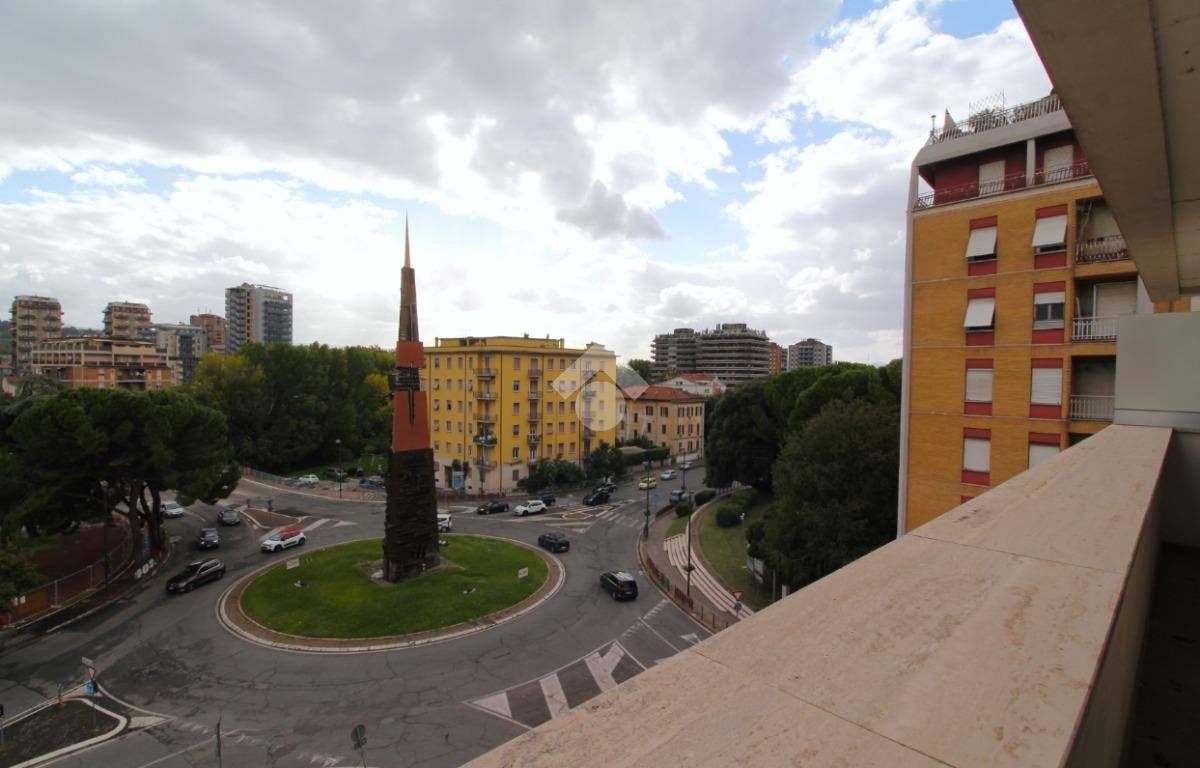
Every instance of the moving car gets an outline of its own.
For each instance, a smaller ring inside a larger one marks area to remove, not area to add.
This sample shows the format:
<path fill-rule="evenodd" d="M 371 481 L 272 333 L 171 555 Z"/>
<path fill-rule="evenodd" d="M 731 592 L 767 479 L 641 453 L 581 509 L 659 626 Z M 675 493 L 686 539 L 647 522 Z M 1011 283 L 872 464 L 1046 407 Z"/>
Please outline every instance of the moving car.
<path fill-rule="evenodd" d="M 632 575 L 623 571 L 610 571 L 601 573 L 600 580 L 601 587 L 607 591 L 614 600 L 636 599 L 638 592 L 637 582 Z"/>
<path fill-rule="evenodd" d="M 513 510 L 513 514 L 518 517 L 542 513 L 546 511 L 547 505 L 539 499 L 532 499 L 518 506 Z"/>
<path fill-rule="evenodd" d="M 301 546 L 305 543 L 306 539 L 303 532 L 298 529 L 284 529 L 265 538 L 261 545 L 262 552 L 278 552 L 284 549 L 296 546 Z"/>
<path fill-rule="evenodd" d="M 537 542 L 539 546 L 544 548 L 552 552 L 565 552 L 569 551 L 569 541 L 564 534 L 556 532 L 550 532 L 539 535 Z"/>
<path fill-rule="evenodd" d="M 488 501 L 478 506 L 475 510 L 477 514 L 486 515 L 501 512 L 505 512 L 509 511 L 509 507 L 508 503 L 500 501 Z"/>
<path fill-rule="evenodd" d="M 606 480 L 594 490 L 606 493 L 610 495 L 616 491 L 617 485 L 610 480 Z"/>
<path fill-rule="evenodd" d="M 660 480 L 669 480 L 673 479 L 678 475 L 674 469 L 665 469 L 660 475 Z"/>
<path fill-rule="evenodd" d="M 640 481 L 638 485 L 638 490 L 649 490 L 657 487 L 657 479 L 651 476 L 647 476 Z"/>
<path fill-rule="evenodd" d="M 182 517 L 184 513 L 184 508 L 178 501 L 166 501 L 161 504 L 160 508 L 163 517 L 169 519 Z"/>
<path fill-rule="evenodd" d="M 670 492 L 669 500 L 673 503 L 678 502 L 684 499 L 687 495 L 686 491 L 679 489 L 675 489 Z"/>
<path fill-rule="evenodd" d="M 452 529 L 452 519 L 450 513 L 437 513 L 437 528 L 439 532 L 450 532 Z"/>
<path fill-rule="evenodd" d="M 556 501 L 556 496 L 552 493 L 547 492 L 539 495 L 538 498 L 540 500 L 547 506 L 553 506 Z"/>
<path fill-rule="evenodd" d="M 217 529 L 212 527 L 201 528 L 196 545 L 198 549 L 204 550 L 216 548 L 220 545 L 220 537 Z"/>
<path fill-rule="evenodd" d="M 583 505 L 592 506 L 607 503 L 610 498 L 609 492 L 598 489 L 583 498 Z"/>
<path fill-rule="evenodd" d="M 680 464 L 680 470 L 689 470 L 693 468 L 694 462 L 690 461 L 686 461 Z"/>
<path fill-rule="evenodd" d="M 228 526 L 241 524 L 241 517 L 237 509 L 226 506 L 222 506 L 218 515 L 219 524 Z"/>
<path fill-rule="evenodd" d="M 166 587 L 167 591 L 171 593 L 189 592 L 197 586 L 222 578 L 225 574 L 226 567 L 219 559 L 209 559 L 191 563 L 180 573 L 168 580 Z"/>

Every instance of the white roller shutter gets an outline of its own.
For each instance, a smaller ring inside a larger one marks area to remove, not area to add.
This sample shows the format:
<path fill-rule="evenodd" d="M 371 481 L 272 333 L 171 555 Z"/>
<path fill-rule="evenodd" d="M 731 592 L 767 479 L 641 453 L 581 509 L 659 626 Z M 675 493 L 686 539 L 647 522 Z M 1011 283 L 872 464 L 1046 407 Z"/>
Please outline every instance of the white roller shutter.
<path fill-rule="evenodd" d="M 1032 372 L 1031 403 L 1045 405 L 1062 405 L 1062 368 L 1034 368 Z"/>
<path fill-rule="evenodd" d="M 994 257 L 996 244 L 997 227 L 983 227 L 971 230 L 966 252 L 966 258 Z"/>
<path fill-rule="evenodd" d="M 990 472 L 990 440 L 981 438 L 964 438 L 963 461 L 963 468 L 969 471 Z"/>
<path fill-rule="evenodd" d="M 1135 313 L 1137 306 L 1137 281 L 1123 281 L 1125 282 L 1100 283 L 1095 286 L 1095 316 L 1100 317 L 1110 317 Z"/>
<path fill-rule="evenodd" d="M 1032 242 L 1033 247 L 1038 248 L 1055 247 L 1061 247 L 1065 245 L 1066 237 L 1067 215 L 1058 215 L 1037 219 Z"/>
<path fill-rule="evenodd" d="M 1195 312 L 1200 312 L 1200 296 L 1193 296 L 1190 300 L 1190 311 Z"/>
<path fill-rule="evenodd" d="M 1065 303 L 1065 292 L 1043 292 L 1035 294 L 1034 301 L 1035 305 L 1046 304 L 1061 304 Z"/>
<path fill-rule="evenodd" d="M 1073 165 L 1073 145 L 1067 145 L 1047 150 L 1044 155 L 1043 162 L 1043 167 L 1045 174 L 1053 180 L 1056 177 L 1052 175 L 1055 171 L 1060 171 Z"/>
<path fill-rule="evenodd" d="M 993 386 L 993 369 L 967 369 L 966 374 L 966 391 L 965 400 L 969 402 L 991 402 Z"/>
<path fill-rule="evenodd" d="M 969 329 L 978 328 L 991 328 L 994 324 L 995 297 L 969 299 L 964 321 L 964 327 Z"/>
<path fill-rule="evenodd" d="M 1029 443 L 1028 467 L 1031 469 L 1052 458 L 1060 452 L 1059 446 L 1050 444 L 1045 444 Z"/>
<path fill-rule="evenodd" d="M 1005 168 L 1005 162 L 1001 160 L 979 165 L 978 185 L 980 194 L 989 194 L 1003 191 L 1003 184 Z"/>

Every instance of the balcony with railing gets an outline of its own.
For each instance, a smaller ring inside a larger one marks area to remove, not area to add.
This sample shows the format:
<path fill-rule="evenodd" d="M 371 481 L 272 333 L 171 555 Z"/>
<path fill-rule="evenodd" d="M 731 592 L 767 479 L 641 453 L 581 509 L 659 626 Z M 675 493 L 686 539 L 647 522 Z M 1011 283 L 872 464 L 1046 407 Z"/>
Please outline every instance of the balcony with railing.
<path fill-rule="evenodd" d="M 527 393 L 527 398 L 532 401 L 538 401 L 542 399 L 542 395 L 538 390 L 534 389 L 530 389 Z"/>
<path fill-rule="evenodd" d="M 529 380 L 536 380 L 540 379 L 542 374 L 540 367 L 534 367 L 529 369 L 528 374 Z"/>
<path fill-rule="evenodd" d="M 489 368 L 484 368 L 475 368 L 474 372 L 477 379 L 494 379 L 496 374 L 496 370 Z"/>
<path fill-rule="evenodd" d="M 596 392 L 590 387 L 585 387 L 582 391 L 582 396 L 586 399 L 590 399 L 596 396 Z"/>
<path fill-rule="evenodd" d="M 527 419 L 530 422 L 536 423 L 541 421 L 541 417 L 540 412 L 536 409 L 531 409 L 528 414 Z"/>
<path fill-rule="evenodd" d="M 1071 394 L 1069 402 L 1069 418 L 1073 420 L 1112 422 L 1114 413 L 1114 397 L 1110 395 L 1077 395 Z"/>
<path fill-rule="evenodd" d="M 481 470 L 489 470 L 494 469 L 498 466 L 496 461 L 485 458 L 483 454 L 480 454 L 475 461 L 475 466 Z"/>
<path fill-rule="evenodd" d="M 477 411 L 474 416 L 475 421 L 481 424 L 495 424 L 495 416 L 489 412 L 481 411 Z"/>
<path fill-rule="evenodd" d="M 1081 240 L 1076 245 L 1075 264 L 1085 264 L 1106 263 L 1130 259 L 1130 255 L 1123 235 L 1118 234 Z"/>
<path fill-rule="evenodd" d="M 497 394 L 492 391 L 481 391 L 473 393 L 476 400 L 493 401 L 497 399 Z"/>
<path fill-rule="evenodd" d="M 1117 317 L 1077 317 L 1072 319 L 1072 341 L 1114 341 L 1117 336 Z"/>
<path fill-rule="evenodd" d="M 1091 168 L 1087 159 L 1076 163 L 1036 171 L 1031 179 L 1027 179 L 1025 173 L 1010 174 L 995 180 L 983 183 L 973 182 L 936 188 L 931 192 L 918 196 L 913 210 L 921 210 L 937 206 L 1000 194 L 1029 187 L 1037 187 L 1085 178 L 1092 176 Z"/>
<path fill-rule="evenodd" d="M 527 435 L 527 442 L 531 445 L 539 445 L 543 437 L 539 434 L 535 433 L 531 433 Z"/>
<path fill-rule="evenodd" d="M 1063 107 L 1057 95 L 1051 94 L 1042 98 L 1007 108 L 985 109 L 972 114 L 963 123 L 946 122 L 941 130 L 931 130 L 927 145 L 942 143 L 1019 123 L 1027 120 L 1062 111 Z"/>
<path fill-rule="evenodd" d="M 477 445 L 484 447 L 491 447 L 495 446 L 497 442 L 497 438 L 495 434 L 487 433 L 485 434 L 478 434 L 473 438 L 473 442 Z"/>

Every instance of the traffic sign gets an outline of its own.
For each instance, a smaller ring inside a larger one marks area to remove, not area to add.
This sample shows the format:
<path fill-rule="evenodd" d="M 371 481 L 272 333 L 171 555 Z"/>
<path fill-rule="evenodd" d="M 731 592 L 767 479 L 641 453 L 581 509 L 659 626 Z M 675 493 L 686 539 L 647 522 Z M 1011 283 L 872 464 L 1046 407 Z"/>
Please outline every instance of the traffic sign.
<path fill-rule="evenodd" d="M 358 724 L 353 729 L 351 734 L 353 747 L 358 750 L 362 750 L 365 746 L 367 742 L 367 739 L 364 725 Z"/>
<path fill-rule="evenodd" d="M 95 696 L 97 691 L 97 685 L 94 680 L 90 680 L 85 683 L 85 691 L 86 695 L 91 696 Z"/>
<path fill-rule="evenodd" d="M 528 577 L 529 573 L 529 569 L 526 567 L 518 570 L 517 575 L 518 579 L 524 579 Z"/>

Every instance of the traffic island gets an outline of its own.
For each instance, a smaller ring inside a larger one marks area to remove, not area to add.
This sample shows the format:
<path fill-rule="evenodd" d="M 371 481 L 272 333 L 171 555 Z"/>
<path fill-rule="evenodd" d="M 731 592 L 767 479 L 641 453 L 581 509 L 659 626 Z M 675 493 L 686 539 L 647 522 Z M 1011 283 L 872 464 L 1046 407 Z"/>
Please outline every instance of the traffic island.
<path fill-rule="evenodd" d="M 121 731 L 126 723 L 124 719 L 93 703 L 75 699 L 67 699 L 61 704 L 51 704 L 16 720 L 4 727 L 4 739 L 0 749 L 0 768 L 12 768 L 16 766 L 36 765 L 60 755 L 65 755 L 107 738 Z"/>
<path fill-rule="evenodd" d="M 437 569 L 393 584 L 378 577 L 383 540 L 375 538 L 335 545 L 280 558 L 242 578 L 223 594 L 217 606 L 218 617 L 228 630 L 251 642 L 283 650 L 340 653 L 392 650 L 444 640 L 488 629 L 528 612 L 553 595 L 562 585 L 564 570 L 557 558 L 521 542 L 487 536 L 446 534 L 441 547 L 443 562 Z"/>

